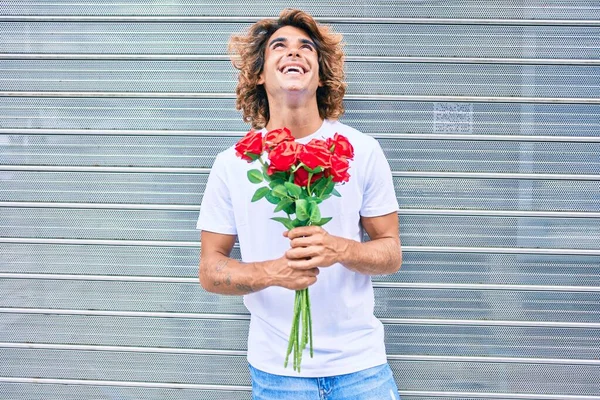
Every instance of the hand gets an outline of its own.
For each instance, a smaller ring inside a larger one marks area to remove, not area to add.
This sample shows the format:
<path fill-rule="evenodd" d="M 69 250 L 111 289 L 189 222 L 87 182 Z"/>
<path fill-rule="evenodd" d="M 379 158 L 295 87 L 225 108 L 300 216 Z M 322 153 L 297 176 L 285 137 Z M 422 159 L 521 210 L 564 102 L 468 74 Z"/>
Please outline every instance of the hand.
<path fill-rule="evenodd" d="M 269 284 L 266 286 L 280 286 L 292 290 L 299 290 L 304 289 L 316 283 L 319 272 L 319 268 L 310 268 L 298 269 L 290 268 L 289 264 L 289 260 L 284 254 L 284 256 L 268 262 L 264 264 L 265 274 L 269 280 Z"/>
<path fill-rule="evenodd" d="M 317 226 L 309 226 L 305 227 L 299 227 L 283 233 L 290 239 L 291 249 L 286 252 L 285 256 L 288 260 L 288 266 L 293 269 L 305 270 L 320 267 L 327 267 L 339 262 L 343 253 L 347 250 L 348 244 L 346 240 L 340 237 L 331 235 L 321 227 Z"/>

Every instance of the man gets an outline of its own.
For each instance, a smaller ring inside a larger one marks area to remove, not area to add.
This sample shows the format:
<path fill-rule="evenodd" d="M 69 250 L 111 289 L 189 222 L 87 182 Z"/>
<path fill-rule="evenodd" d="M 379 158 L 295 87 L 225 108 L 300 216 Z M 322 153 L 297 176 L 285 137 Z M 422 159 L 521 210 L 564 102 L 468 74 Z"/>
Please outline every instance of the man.
<path fill-rule="evenodd" d="M 298 10 L 284 10 L 278 20 L 262 20 L 253 25 L 246 35 L 232 37 L 230 48 L 234 54 L 234 65 L 240 70 L 236 106 L 243 111 L 245 120 L 264 132 L 284 127 L 290 130 L 298 142 L 305 143 L 314 138 L 327 139 L 337 133 L 346 136 L 355 149 L 354 160 L 350 162 L 350 181 L 336 188 L 342 197 L 331 197 L 319 205 L 322 215 L 333 219 L 323 227 L 301 227 L 285 232 L 279 223 L 271 220 L 274 206 L 266 201 L 250 202 L 256 187 L 246 179 L 246 171 L 256 167 L 237 157 L 232 147 L 217 156 L 206 187 L 197 227 L 201 230 L 200 283 L 207 291 L 227 295 L 244 295 L 244 302 L 251 315 L 248 343 L 248 352 L 254 399 L 328 400 L 367 400 L 398 399 L 398 391 L 386 359 L 383 326 L 373 315 L 374 299 L 370 276 L 395 273 L 400 267 L 402 259 L 397 216 L 398 207 L 389 166 L 377 141 L 335 120 L 343 113 L 342 101 L 345 91 L 341 37 L 316 23 L 310 15 Z M 293 312 L 294 291 L 308 287 L 311 299 L 314 357 L 303 356 L 301 374 L 283 367 Z M 229 258 L 237 236 L 243 262 Z M 371 240 L 362 242 L 364 230 Z"/>

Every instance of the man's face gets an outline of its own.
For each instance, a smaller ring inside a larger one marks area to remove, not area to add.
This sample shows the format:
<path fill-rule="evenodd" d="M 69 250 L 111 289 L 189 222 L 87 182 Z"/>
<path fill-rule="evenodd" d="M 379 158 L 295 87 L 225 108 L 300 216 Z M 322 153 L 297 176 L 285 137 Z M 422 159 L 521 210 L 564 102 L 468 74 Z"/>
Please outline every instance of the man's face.
<path fill-rule="evenodd" d="M 267 41 L 264 65 L 258 83 L 264 85 L 265 89 L 269 95 L 275 97 L 282 92 L 305 93 L 312 96 L 316 94 L 316 90 L 320 86 L 318 56 L 315 44 L 303 30 L 290 26 L 285 26 L 276 31 Z"/>

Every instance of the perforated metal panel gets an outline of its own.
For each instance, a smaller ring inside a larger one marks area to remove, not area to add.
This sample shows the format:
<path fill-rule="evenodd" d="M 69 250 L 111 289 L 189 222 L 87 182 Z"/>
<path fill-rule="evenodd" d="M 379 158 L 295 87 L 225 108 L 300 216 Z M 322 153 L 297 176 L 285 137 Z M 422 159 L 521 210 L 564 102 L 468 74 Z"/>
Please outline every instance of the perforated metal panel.
<path fill-rule="evenodd" d="M 347 56 L 403 56 L 407 57 L 422 56 L 484 57 L 576 59 L 588 58 L 599 59 L 599 46 L 597 41 L 600 31 L 597 27 L 559 26 L 475 26 L 432 24 L 357 24 L 331 23 L 332 28 L 346 37 L 345 51 Z M 200 23 L 157 23 L 125 22 L 117 24 L 110 22 L 0 22 L 3 35 L 0 39 L 0 51 L 10 53 L 33 54 L 37 53 L 84 54 L 92 52 L 101 54 L 206 55 L 223 57 L 226 52 L 226 44 L 231 32 L 238 32 L 247 28 L 248 24 L 204 22 Z"/>
<path fill-rule="evenodd" d="M 377 138 L 388 158 L 399 203 L 404 262 L 399 274 L 373 277 L 377 315 L 384 323 L 387 354 L 403 400 L 493 399 L 600 400 L 600 8 L 595 0 L 517 1 L 306 1 L 236 2 L 196 1 L 18 0 L 0 4 L 0 397 L 14 399 L 163 399 L 250 400 L 250 383 L 245 355 L 249 317 L 241 298 L 207 293 L 198 284 L 199 235 L 194 226 L 213 159 L 249 129 L 235 108 L 235 73 L 225 52 L 228 37 L 262 16 L 275 16 L 285 7 L 304 8 L 343 34 L 346 42 L 348 94 L 342 121 Z M 232 257 L 241 256 L 236 245 Z"/>

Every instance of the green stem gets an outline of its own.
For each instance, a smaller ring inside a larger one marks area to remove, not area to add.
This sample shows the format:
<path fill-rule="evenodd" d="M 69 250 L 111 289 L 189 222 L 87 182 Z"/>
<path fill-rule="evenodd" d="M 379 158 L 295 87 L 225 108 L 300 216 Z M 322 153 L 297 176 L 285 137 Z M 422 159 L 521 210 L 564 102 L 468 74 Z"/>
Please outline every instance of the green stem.
<path fill-rule="evenodd" d="M 299 334 L 300 336 L 299 324 L 301 316 L 300 314 L 301 310 L 301 294 L 298 290 L 296 293 L 300 299 L 297 316 L 296 317 L 298 323 L 296 324 L 295 347 L 295 354 L 296 366 L 295 370 L 297 370 L 297 372 L 300 372 L 300 364 L 301 350 L 299 345 L 300 343 L 300 339 Z"/>
<path fill-rule="evenodd" d="M 310 298 L 308 288 L 306 290 L 306 298 L 308 314 L 308 321 L 309 341 L 310 353 L 310 357 L 313 358 L 313 345 L 312 324 L 312 320 L 311 311 Z"/>
<path fill-rule="evenodd" d="M 294 317 L 293 315 L 292 325 L 286 356 L 284 363 L 284 368 L 287 368 L 289 357 L 293 349 L 294 345 L 295 332 L 297 329 L 297 319 L 299 308 L 299 297 L 297 293 L 296 294 L 294 308 Z"/>

